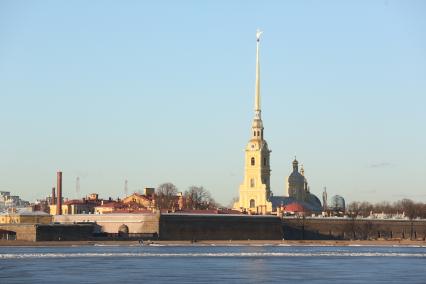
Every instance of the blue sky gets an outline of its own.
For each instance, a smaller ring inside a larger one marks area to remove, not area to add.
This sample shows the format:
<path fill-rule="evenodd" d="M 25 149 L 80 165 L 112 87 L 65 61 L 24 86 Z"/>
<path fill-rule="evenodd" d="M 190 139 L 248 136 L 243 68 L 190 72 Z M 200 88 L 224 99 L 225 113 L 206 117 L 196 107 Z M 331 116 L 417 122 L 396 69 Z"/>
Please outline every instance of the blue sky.
<path fill-rule="evenodd" d="M 291 162 L 295 155 L 304 166 L 313 193 L 320 195 L 325 185 L 330 195 L 339 194 L 348 200 L 391 201 L 406 197 L 419 201 L 426 201 L 426 28 L 426 1 L 262 1 L 30 1 L 0 1 L 0 190 L 9 190 L 31 201 L 49 195 L 58 169 L 64 171 L 64 192 L 67 197 L 77 197 L 75 179 L 80 176 L 81 194 L 99 192 L 103 197 L 123 195 L 126 178 L 132 191 L 170 181 L 183 191 L 190 185 L 204 185 L 217 200 L 226 205 L 236 195 L 243 176 L 243 151 L 250 136 L 250 126 L 253 113 L 255 66 L 255 29 L 264 29 L 261 50 L 262 111 L 266 138 L 271 149 L 271 186 L 275 195 L 283 195 L 285 177 L 291 172 Z"/>

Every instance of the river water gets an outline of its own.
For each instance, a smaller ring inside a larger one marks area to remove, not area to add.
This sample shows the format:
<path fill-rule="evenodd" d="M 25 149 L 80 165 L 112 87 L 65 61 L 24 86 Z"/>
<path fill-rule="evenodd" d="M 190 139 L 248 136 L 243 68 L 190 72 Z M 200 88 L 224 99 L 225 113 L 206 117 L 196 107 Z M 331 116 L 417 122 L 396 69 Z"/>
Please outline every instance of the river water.
<path fill-rule="evenodd" d="M 279 282 L 292 283 L 299 282 L 316 283 L 426 283 L 426 247 L 333 246 L 305 246 L 261 245 L 243 246 L 233 245 L 225 246 L 203 245 L 99 246 L 47 247 L 0 247 L 0 283 L 145 283 L 275 283 Z"/>

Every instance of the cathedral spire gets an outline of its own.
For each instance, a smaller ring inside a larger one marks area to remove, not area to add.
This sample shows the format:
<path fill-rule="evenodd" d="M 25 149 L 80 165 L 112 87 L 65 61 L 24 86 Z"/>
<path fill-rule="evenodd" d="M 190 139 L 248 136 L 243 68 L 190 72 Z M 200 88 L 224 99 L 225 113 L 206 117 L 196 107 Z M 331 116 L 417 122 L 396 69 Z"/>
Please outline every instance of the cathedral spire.
<path fill-rule="evenodd" d="M 257 28 L 256 35 L 256 71 L 255 100 L 255 104 L 254 108 L 255 112 L 255 117 L 259 119 L 261 118 L 261 112 L 260 93 L 260 72 L 259 55 L 259 51 L 260 37 L 263 32 L 258 29 Z"/>
<path fill-rule="evenodd" d="M 260 94 L 260 78 L 259 51 L 260 37 L 262 33 L 259 29 L 256 33 L 256 76 L 255 89 L 254 116 L 251 127 L 251 137 L 245 149 L 245 165 L 244 178 L 243 182 L 240 186 L 240 195 L 239 202 L 235 204 L 235 208 L 254 214 L 265 214 L 272 211 L 272 204 L 269 200 L 271 196 L 270 183 L 270 151 L 267 143 L 264 139 L 264 130 L 261 117 Z"/>

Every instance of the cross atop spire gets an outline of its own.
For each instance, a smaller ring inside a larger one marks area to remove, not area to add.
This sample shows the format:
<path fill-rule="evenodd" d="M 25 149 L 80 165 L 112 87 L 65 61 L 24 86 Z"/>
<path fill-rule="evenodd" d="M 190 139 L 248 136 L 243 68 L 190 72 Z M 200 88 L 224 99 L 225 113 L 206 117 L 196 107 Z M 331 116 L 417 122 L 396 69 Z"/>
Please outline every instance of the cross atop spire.
<path fill-rule="evenodd" d="M 264 31 L 260 31 L 260 29 L 257 29 L 256 34 L 257 41 L 260 41 L 260 37 L 263 32 Z"/>

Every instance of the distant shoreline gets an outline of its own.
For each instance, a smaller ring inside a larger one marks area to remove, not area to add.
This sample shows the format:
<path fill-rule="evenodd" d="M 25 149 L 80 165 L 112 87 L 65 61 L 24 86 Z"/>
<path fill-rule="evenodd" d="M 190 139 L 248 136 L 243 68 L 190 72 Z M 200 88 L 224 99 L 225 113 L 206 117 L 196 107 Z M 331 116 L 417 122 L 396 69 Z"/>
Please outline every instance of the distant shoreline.
<path fill-rule="evenodd" d="M 205 240 L 196 242 L 184 241 L 152 241 L 153 245 L 167 245 L 171 246 L 175 245 L 179 246 L 204 245 L 216 245 L 220 246 L 235 245 L 249 246 L 252 245 L 277 245 L 300 246 L 417 246 L 426 247 L 426 241 L 416 240 L 356 240 L 352 241 L 346 240 L 269 240 L 237 240 L 233 241 L 225 240 Z M 0 240 L 0 247 L 59 247 L 82 246 L 135 246 L 140 245 L 138 241 L 43 241 L 39 242 L 19 241 L 10 241 Z"/>

